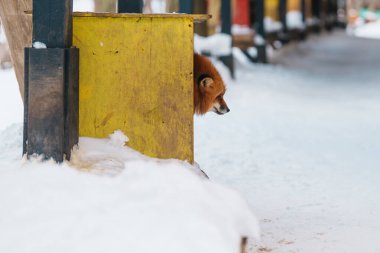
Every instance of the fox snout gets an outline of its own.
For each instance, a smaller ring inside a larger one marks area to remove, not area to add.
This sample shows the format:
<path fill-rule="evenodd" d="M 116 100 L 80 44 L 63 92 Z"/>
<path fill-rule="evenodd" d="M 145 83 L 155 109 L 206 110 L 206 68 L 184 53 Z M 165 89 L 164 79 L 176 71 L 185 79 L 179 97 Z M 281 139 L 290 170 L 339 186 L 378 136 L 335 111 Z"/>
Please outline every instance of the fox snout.
<path fill-rule="evenodd" d="M 213 105 L 213 106 L 210 111 L 212 111 L 218 114 L 218 115 L 222 115 L 227 113 L 231 111 L 230 110 L 227 105 L 223 99 L 220 100 L 222 101 L 216 101 Z"/>

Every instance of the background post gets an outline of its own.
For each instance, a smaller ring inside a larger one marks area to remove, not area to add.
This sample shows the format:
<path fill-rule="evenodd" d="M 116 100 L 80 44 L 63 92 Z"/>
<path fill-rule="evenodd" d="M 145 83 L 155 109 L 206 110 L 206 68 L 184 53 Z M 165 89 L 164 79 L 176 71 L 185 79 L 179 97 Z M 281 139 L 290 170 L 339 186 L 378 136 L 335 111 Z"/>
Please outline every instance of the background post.
<path fill-rule="evenodd" d="M 264 22 L 265 8 L 265 0 L 257 0 L 256 3 L 255 27 L 257 32 L 255 43 L 257 51 L 257 61 L 261 63 L 267 63 L 266 44 L 266 38 Z"/>
<path fill-rule="evenodd" d="M 194 10 L 194 5 L 193 0 L 179 0 L 179 13 L 182 13 L 193 14 Z"/>
<path fill-rule="evenodd" d="M 312 0 L 312 11 L 313 19 L 316 20 L 316 21 L 313 28 L 314 32 L 319 33 L 321 29 L 321 1 L 319 0 Z"/>
<path fill-rule="evenodd" d="M 279 15 L 280 21 L 282 25 L 282 30 L 279 36 L 281 41 L 286 44 L 289 40 L 288 28 L 287 23 L 287 0 L 279 0 Z"/>
<path fill-rule="evenodd" d="M 304 40 L 306 39 L 307 35 L 307 20 L 306 22 L 307 17 L 305 16 L 307 16 L 306 11 L 306 0 L 301 0 L 301 8 L 302 22 L 304 26 L 303 30 L 301 32 L 301 39 Z"/>
<path fill-rule="evenodd" d="M 118 0 L 117 5 L 117 9 L 118 13 L 142 13 L 142 12 L 144 5 L 143 0 Z"/>
<path fill-rule="evenodd" d="M 232 24 L 231 5 L 231 1 L 229 0 L 222 0 L 221 13 L 222 21 L 221 32 L 227 34 L 231 36 L 231 50 L 232 48 L 232 37 L 231 28 Z M 231 51 L 231 55 L 221 56 L 220 59 L 229 69 L 231 73 L 233 79 L 235 75 L 234 70 L 234 63 L 233 59 L 232 50 Z"/>

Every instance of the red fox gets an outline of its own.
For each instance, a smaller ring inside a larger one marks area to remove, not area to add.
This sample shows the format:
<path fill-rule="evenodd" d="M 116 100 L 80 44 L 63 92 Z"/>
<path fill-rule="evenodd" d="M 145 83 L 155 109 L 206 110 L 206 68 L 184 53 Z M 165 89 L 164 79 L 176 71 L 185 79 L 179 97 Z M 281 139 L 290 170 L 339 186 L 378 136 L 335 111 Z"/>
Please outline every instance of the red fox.
<path fill-rule="evenodd" d="M 219 73 L 209 59 L 205 57 L 198 54 L 194 53 L 194 113 L 199 115 L 203 115 L 210 111 L 214 112 L 220 115 L 222 115 L 229 112 L 230 110 L 227 105 L 223 98 L 226 90 L 225 85 Z"/>

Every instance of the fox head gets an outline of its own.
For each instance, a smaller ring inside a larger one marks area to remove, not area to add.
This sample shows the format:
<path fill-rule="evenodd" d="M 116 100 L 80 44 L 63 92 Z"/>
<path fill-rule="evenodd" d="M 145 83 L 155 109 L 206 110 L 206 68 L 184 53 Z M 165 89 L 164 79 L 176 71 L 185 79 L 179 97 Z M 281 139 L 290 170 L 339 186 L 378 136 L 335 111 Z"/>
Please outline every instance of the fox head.
<path fill-rule="evenodd" d="M 202 115 L 208 112 L 214 112 L 220 115 L 227 113 L 230 111 L 223 97 L 226 91 L 225 85 L 220 75 L 212 63 L 205 57 L 195 54 L 194 55 L 194 112 L 199 115 Z"/>

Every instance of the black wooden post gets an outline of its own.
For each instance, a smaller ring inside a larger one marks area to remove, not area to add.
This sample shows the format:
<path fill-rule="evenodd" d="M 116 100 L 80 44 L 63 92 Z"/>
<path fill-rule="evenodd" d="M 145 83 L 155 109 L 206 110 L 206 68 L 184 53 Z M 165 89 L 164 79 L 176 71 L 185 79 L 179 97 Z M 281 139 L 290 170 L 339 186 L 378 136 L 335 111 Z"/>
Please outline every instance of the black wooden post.
<path fill-rule="evenodd" d="M 179 0 L 179 13 L 182 13 L 193 14 L 194 10 L 194 5 L 193 0 Z"/>
<path fill-rule="evenodd" d="M 333 5 L 332 0 L 326 0 L 326 6 L 324 11 L 325 13 L 325 27 L 327 31 L 331 31 L 333 26 L 333 18 L 334 20 L 333 13 Z"/>
<path fill-rule="evenodd" d="M 25 61 L 24 134 L 23 153 L 29 156 L 34 154 L 43 155 L 46 160 L 52 158 L 58 162 L 62 162 L 64 158 L 70 159 L 72 147 L 78 143 L 78 117 L 79 101 L 78 93 L 79 71 L 79 50 L 72 47 L 72 8 L 73 0 L 33 0 L 33 48 L 25 48 Z"/>
<path fill-rule="evenodd" d="M 279 35 L 279 39 L 284 43 L 287 43 L 289 40 L 288 28 L 287 23 L 287 0 L 280 0 L 279 5 L 279 13 L 280 21 L 282 25 L 282 30 Z"/>
<path fill-rule="evenodd" d="M 119 13 L 142 13 L 142 12 L 144 5 L 143 0 L 118 0 L 117 8 L 118 12 Z"/>
<path fill-rule="evenodd" d="M 302 22 L 304 26 L 303 30 L 301 32 L 301 38 L 302 40 L 306 39 L 307 35 L 307 25 L 306 8 L 306 0 L 300 0 L 301 2 L 301 8 Z"/>
<path fill-rule="evenodd" d="M 231 50 L 232 48 L 232 35 L 231 28 L 232 24 L 231 7 L 231 1 L 229 0 L 222 0 L 221 11 L 221 17 L 222 21 L 221 32 L 227 34 L 231 36 Z M 220 59 L 229 69 L 231 73 L 232 78 L 235 78 L 234 63 L 232 52 L 231 51 L 231 55 L 221 56 Z"/>
<path fill-rule="evenodd" d="M 312 0 L 312 11 L 313 19 L 317 21 L 314 26 L 313 28 L 314 32 L 319 33 L 321 29 L 321 1 L 319 0 Z"/>
<path fill-rule="evenodd" d="M 256 6 L 255 11 L 256 9 L 255 22 L 255 26 L 257 34 L 256 36 L 255 43 L 257 51 L 257 61 L 261 63 L 267 63 L 266 44 L 266 36 L 264 23 L 265 9 L 265 0 L 257 0 L 256 2 Z"/>

